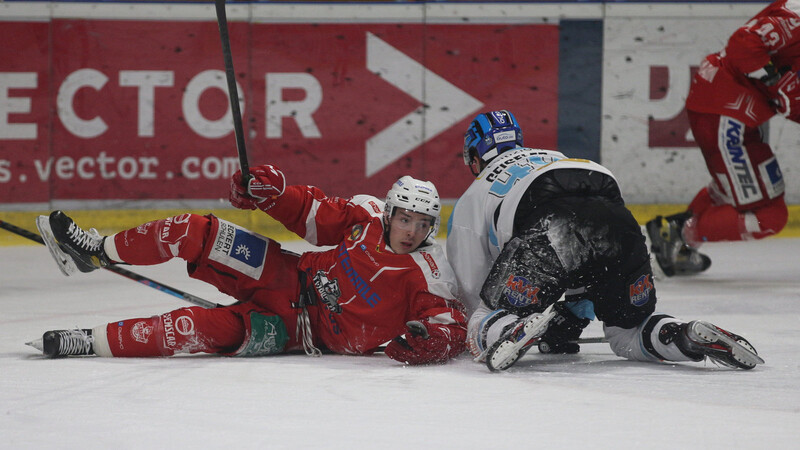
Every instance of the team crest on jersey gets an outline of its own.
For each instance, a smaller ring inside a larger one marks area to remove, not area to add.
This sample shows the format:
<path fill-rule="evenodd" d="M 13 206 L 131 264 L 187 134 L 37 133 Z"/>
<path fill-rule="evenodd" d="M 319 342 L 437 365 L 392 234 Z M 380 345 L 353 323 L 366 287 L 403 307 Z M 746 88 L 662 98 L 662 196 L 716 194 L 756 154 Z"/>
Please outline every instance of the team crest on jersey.
<path fill-rule="evenodd" d="M 354 241 L 356 240 L 362 235 L 364 226 L 360 224 L 356 224 L 358 225 L 353 226 L 351 230 L 351 232 L 348 238 L 346 238 L 350 241 Z"/>
<path fill-rule="evenodd" d="M 337 279 L 329 280 L 323 270 L 318 270 L 313 279 L 315 288 L 320 297 L 320 299 L 326 306 L 329 310 L 337 314 L 341 313 L 342 309 L 337 300 L 341 297 L 341 293 L 338 281 Z"/>
<path fill-rule="evenodd" d="M 538 294 L 540 288 L 534 285 L 526 277 L 516 276 L 512 274 L 506 281 L 502 294 L 513 307 L 525 307 L 530 305 L 539 303 Z"/>
<path fill-rule="evenodd" d="M 634 306 L 641 306 L 648 302 L 650 298 L 650 294 L 654 287 L 651 279 L 650 278 L 650 274 L 645 274 L 640 277 L 632 284 L 629 286 L 630 300 Z"/>
<path fill-rule="evenodd" d="M 433 279 L 439 279 L 441 274 L 439 269 L 433 257 L 429 252 L 421 251 L 420 253 L 428 264 L 431 271 Z"/>

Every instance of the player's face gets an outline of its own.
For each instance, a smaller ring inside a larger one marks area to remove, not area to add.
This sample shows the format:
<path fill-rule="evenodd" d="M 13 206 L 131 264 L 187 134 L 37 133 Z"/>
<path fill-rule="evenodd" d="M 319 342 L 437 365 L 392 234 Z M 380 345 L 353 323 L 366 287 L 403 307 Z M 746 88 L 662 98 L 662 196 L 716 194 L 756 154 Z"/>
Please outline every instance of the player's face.
<path fill-rule="evenodd" d="M 426 238 L 430 232 L 433 220 L 432 216 L 407 210 L 401 208 L 397 208 L 395 213 L 389 222 L 389 246 L 398 254 L 407 254 L 415 250 Z"/>

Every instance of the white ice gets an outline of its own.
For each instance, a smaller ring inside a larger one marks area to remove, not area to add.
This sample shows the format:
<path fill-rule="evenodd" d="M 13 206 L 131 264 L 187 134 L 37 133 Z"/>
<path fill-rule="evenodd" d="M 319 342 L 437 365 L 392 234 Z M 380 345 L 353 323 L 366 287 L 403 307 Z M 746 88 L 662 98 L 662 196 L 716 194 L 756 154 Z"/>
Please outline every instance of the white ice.
<path fill-rule="evenodd" d="M 0 449 L 214 448 L 469 449 L 475 448 L 638 449 L 796 449 L 800 438 L 800 239 L 769 239 L 764 241 L 706 245 L 703 249 L 714 261 L 708 273 L 692 278 L 658 280 L 659 311 L 687 320 L 702 318 L 747 337 L 767 362 L 751 371 L 737 371 L 700 363 L 665 364 L 632 362 L 615 357 L 606 344 L 585 344 L 578 355 L 545 357 L 534 350 L 507 372 L 493 373 L 464 355 L 444 366 L 405 367 L 380 354 L 367 357 L 328 355 L 316 358 L 299 355 L 244 359 L 204 355 L 146 359 L 109 359 L 94 357 L 46 360 L 24 344 L 50 329 L 87 328 L 119 319 L 150 316 L 188 305 L 180 300 L 107 271 L 63 277 L 42 246 L 0 247 Z M 137 272 L 215 302 L 231 301 L 210 287 L 187 277 L 183 265 L 176 261 L 161 266 L 131 268 Z M 600 336 L 600 324 L 592 323 L 583 336 Z"/>

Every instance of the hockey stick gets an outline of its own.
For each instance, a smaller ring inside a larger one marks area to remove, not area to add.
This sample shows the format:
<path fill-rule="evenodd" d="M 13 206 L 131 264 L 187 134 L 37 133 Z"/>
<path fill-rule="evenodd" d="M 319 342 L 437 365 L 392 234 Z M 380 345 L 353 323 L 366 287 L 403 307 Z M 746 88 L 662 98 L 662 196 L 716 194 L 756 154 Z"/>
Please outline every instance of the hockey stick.
<path fill-rule="evenodd" d="M 226 305 L 217 304 L 185 292 L 123 268 L 116 265 L 103 267 L 105 269 L 140 283 L 188 302 L 206 308 L 214 308 Z M 45 245 L 44 240 L 37 234 L 4 221 L 0 219 L 0 227 L 6 230 L 40 244 Z"/>
<path fill-rule="evenodd" d="M 240 109 L 238 92 L 233 65 L 227 22 L 225 4 L 226 0 L 215 0 L 216 13 L 222 47 L 229 97 L 230 101 L 240 167 L 242 174 L 242 184 L 246 189 L 250 178 L 249 167 L 243 129 L 242 118 Z"/>

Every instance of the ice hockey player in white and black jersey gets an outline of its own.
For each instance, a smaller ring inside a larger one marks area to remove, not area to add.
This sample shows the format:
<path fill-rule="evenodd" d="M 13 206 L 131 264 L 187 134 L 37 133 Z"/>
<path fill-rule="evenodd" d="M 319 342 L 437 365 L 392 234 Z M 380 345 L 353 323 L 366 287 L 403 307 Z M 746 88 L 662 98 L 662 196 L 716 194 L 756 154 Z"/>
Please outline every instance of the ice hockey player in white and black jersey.
<path fill-rule="evenodd" d="M 535 344 L 545 353 L 578 353 L 578 336 L 595 316 L 603 323 L 605 336 L 615 354 L 635 361 L 711 361 L 729 367 L 750 369 L 764 362 L 746 339 L 702 320 L 686 322 L 656 311 L 656 294 L 648 252 L 641 228 L 625 205 L 614 175 L 606 168 L 590 160 L 568 158 L 561 152 L 524 147 L 522 133 L 516 118 L 506 110 L 479 114 L 471 123 L 465 135 L 464 160 L 476 178 L 455 205 L 448 227 L 447 256 L 455 271 L 470 318 L 468 325 L 468 349 L 492 370 L 504 370 L 513 364 Z"/>

